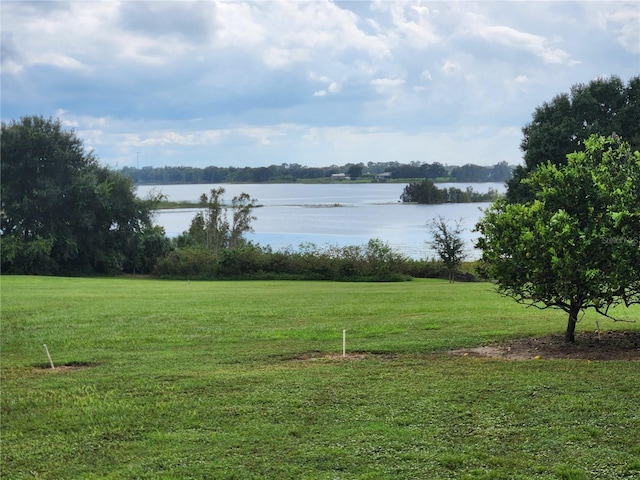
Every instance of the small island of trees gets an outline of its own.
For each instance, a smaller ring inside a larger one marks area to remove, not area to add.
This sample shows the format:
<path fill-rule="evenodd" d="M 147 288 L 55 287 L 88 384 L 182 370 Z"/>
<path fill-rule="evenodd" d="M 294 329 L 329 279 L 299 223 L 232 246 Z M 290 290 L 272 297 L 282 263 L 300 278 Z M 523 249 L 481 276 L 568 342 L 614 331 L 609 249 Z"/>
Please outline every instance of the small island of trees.
<path fill-rule="evenodd" d="M 463 190 L 457 187 L 439 188 L 430 180 L 424 180 L 420 182 L 413 182 L 406 186 L 400 198 L 405 203 L 433 204 L 458 203 L 492 202 L 498 198 L 499 194 L 494 188 L 485 193 L 481 193 L 476 191 L 470 186 Z"/>

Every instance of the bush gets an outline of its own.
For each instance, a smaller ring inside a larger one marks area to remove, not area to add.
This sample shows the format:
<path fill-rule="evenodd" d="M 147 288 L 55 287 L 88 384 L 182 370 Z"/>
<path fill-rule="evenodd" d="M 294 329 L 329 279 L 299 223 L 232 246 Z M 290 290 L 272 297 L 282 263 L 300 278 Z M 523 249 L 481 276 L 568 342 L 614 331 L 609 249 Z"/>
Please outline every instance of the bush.
<path fill-rule="evenodd" d="M 174 250 L 158 262 L 154 273 L 162 277 L 167 277 L 183 279 L 208 279 L 215 278 L 218 270 L 217 260 L 212 253 L 204 249 L 196 248 L 183 248 Z"/>
<path fill-rule="evenodd" d="M 263 279 L 314 280 L 388 282 L 406 281 L 412 278 L 448 278 L 448 271 L 442 262 L 431 259 L 415 260 L 394 252 L 389 245 L 377 239 L 372 239 L 364 246 L 348 246 L 344 247 L 332 246 L 320 247 L 314 244 L 302 244 L 296 251 L 290 248 L 274 252 L 270 247 L 263 247 L 249 243 L 233 249 L 224 249 L 218 254 L 202 248 L 186 247 L 177 249 L 171 252 L 158 263 L 155 273 L 161 277 L 187 279 Z M 460 272 L 456 273 L 456 281 L 475 281 L 472 264 L 463 264 Z"/>

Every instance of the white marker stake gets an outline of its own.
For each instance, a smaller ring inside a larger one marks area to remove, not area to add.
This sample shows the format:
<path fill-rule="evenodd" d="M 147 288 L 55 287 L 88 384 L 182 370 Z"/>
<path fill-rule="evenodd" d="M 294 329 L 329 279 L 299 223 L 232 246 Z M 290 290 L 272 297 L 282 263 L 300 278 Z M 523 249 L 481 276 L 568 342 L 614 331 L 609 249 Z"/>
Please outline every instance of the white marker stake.
<path fill-rule="evenodd" d="M 344 329 L 343 332 L 343 352 L 342 356 L 345 357 L 346 357 L 346 329 Z"/>
<path fill-rule="evenodd" d="M 52 369 L 55 369 L 55 367 L 51 356 L 47 346 L 46 344 L 43 344 L 43 346 L 47 355 L 48 359 Z"/>

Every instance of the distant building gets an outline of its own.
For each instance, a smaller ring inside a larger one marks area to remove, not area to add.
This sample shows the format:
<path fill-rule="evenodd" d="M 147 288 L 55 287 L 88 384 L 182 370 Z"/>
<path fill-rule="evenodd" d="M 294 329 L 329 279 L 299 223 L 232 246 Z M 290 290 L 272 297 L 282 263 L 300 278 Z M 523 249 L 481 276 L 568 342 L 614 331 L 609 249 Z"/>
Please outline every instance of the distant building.
<path fill-rule="evenodd" d="M 388 172 L 386 172 L 382 173 L 376 174 L 375 179 L 379 181 L 386 181 L 390 179 L 392 177 L 392 173 Z"/>
<path fill-rule="evenodd" d="M 337 173 L 331 175 L 331 181 L 349 180 L 349 176 L 348 178 L 345 173 Z"/>

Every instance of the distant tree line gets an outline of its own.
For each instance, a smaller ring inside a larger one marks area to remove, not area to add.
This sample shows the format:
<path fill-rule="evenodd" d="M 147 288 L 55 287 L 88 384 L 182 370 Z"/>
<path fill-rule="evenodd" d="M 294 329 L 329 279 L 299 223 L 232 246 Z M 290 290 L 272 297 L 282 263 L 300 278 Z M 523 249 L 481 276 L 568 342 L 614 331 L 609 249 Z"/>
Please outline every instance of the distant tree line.
<path fill-rule="evenodd" d="M 406 164 L 395 162 L 368 162 L 338 166 L 334 165 L 326 167 L 307 167 L 294 163 L 290 164 L 272 165 L 268 167 L 224 167 L 210 166 L 202 168 L 180 166 L 148 167 L 139 168 L 123 167 L 121 171 L 123 175 L 132 179 L 136 184 L 191 184 L 238 183 L 292 182 L 310 180 L 329 179 L 333 174 L 344 173 L 352 179 L 368 178 L 374 180 L 380 173 L 389 173 L 391 179 L 401 179 L 442 181 L 472 183 L 487 182 L 504 182 L 511 178 L 513 169 L 505 161 L 492 166 L 483 166 L 468 164 L 461 166 L 446 166 L 437 162 L 432 164 L 417 162 Z"/>

